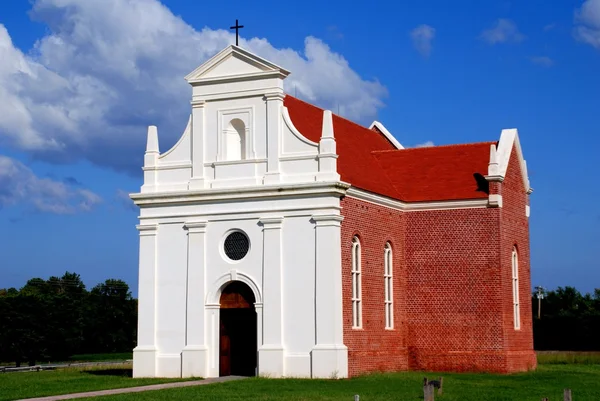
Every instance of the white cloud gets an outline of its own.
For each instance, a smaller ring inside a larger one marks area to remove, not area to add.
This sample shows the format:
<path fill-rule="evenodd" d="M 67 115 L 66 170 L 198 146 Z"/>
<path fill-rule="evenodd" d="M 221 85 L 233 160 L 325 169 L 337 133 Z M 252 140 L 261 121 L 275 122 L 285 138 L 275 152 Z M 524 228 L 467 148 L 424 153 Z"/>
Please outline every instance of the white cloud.
<path fill-rule="evenodd" d="M 525 36 L 519 32 L 518 28 L 513 21 L 506 19 L 498 19 L 492 28 L 485 30 L 481 33 L 480 38 L 490 44 L 505 43 L 518 43 L 525 39 Z"/>
<path fill-rule="evenodd" d="M 554 62 L 550 57 L 546 56 L 533 56 L 535 57 L 530 57 L 530 61 L 535 64 L 544 67 L 550 67 L 554 65 Z"/>
<path fill-rule="evenodd" d="M 589 44 L 597 49 L 600 49 L 600 0 L 586 0 L 579 9 L 576 10 L 575 15 L 575 21 L 576 25 L 574 29 L 574 35 L 576 39 Z"/>
<path fill-rule="evenodd" d="M 35 175 L 30 169 L 20 162 L 11 158 L 0 155 L 0 208 L 20 204 L 28 205 L 39 211 L 60 214 L 68 214 L 80 211 L 88 211 L 103 201 L 97 194 L 89 190 L 68 185 L 63 181 L 58 181 L 48 178 L 41 178 Z"/>
<path fill-rule="evenodd" d="M 435 36 L 436 29 L 426 24 L 424 24 L 417 27 L 410 32 L 410 36 L 412 40 L 413 44 L 416 49 L 422 56 L 427 57 L 431 54 L 432 46 L 432 42 Z"/>
<path fill-rule="evenodd" d="M 156 0 L 36 0 L 31 11 L 32 18 L 47 25 L 49 33 L 37 41 L 34 48 L 24 53 L 13 45 L 7 29 L 0 24 L 0 106 L 0 144 L 24 151 L 44 160 L 65 162 L 85 158 L 98 165 L 138 172 L 142 162 L 146 125 L 159 125 L 163 147 L 173 143 L 179 137 L 187 122 L 191 90 L 183 77 L 211 56 L 233 42 L 233 33 L 226 30 L 194 29 Z M 355 120 L 372 119 L 383 105 L 382 99 L 387 95 L 387 89 L 376 80 L 364 79 L 348 65 L 348 61 L 317 38 L 306 37 L 303 50 L 276 49 L 264 38 L 241 39 L 239 45 L 293 71 L 285 82 L 287 91 L 309 101 L 334 110 L 338 105 L 344 110 L 344 115 Z"/>
<path fill-rule="evenodd" d="M 426 141 L 426 142 L 419 144 L 418 144 L 414 147 L 418 148 L 427 147 L 431 147 L 435 146 L 433 141 Z"/>

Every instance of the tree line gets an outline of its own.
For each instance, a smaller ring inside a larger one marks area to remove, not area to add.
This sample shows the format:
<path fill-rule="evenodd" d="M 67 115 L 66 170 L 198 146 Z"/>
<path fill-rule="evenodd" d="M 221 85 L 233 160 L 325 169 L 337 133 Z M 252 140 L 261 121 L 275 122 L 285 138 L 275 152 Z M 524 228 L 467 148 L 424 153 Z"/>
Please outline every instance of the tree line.
<path fill-rule="evenodd" d="M 109 279 L 88 291 L 78 274 L 67 272 L 61 277 L 51 277 L 47 280 L 32 278 L 21 288 L 0 289 L 0 363 L 13 362 L 17 364 L 51 361 L 66 361 L 74 354 L 129 352 L 136 346 L 137 328 L 137 300 L 133 298 L 128 285 L 123 280 Z M 582 294 L 574 288 L 568 286 L 545 292 L 540 306 L 536 292 L 532 294 L 534 349 L 542 350 L 598 351 L 600 347 L 600 289 L 596 289 L 593 294 Z M 542 307 L 538 319 L 538 306 Z"/>
<path fill-rule="evenodd" d="M 599 351 L 600 351 L 600 289 L 596 289 L 593 293 L 581 294 L 577 289 L 567 286 L 543 293 L 543 299 L 539 300 L 536 291 L 532 296 L 534 347 L 537 350 Z M 538 316 L 539 306 L 542 312 Z"/>
<path fill-rule="evenodd" d="M 14 362 L 19 366 L 23 363 L 33 364 L 50 361 L 66 361 L 74 354 L 129 352 L 135 347 L 137 326 L 137 300 L 133 298 L 127 284 L 123 280 L 109 279 L 88 291 L 78 274 L 67 272 L 61 277 L 51 277 L 47 280 L 36 278 L 30 279 L 19 291 L 15 288 L 0 289 L 0 363 Z"/>

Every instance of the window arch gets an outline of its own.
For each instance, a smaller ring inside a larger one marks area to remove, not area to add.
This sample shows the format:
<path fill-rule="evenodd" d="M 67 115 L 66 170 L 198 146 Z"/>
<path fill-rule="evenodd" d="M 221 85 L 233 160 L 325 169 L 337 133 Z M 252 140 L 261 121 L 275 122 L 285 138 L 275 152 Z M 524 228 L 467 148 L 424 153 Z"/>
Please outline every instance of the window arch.
<path fill-rule="evenodd" d="M 393 306 L 393 254 L 391 244 L 387 242 L 384 248 L 384 275 L 385 297 L 384 305 L 385 311 L 385 329 L 393 329 L 394 325 Z"/>
<path fill-rule="evenodd" d="M 352 276 L 352 328 L 362 328 L 362 299 L 361 292 L 362 294 L 361 275 L 361 245 L 358 237 L 354 236 L 352 240 L 352 268 L 351 272 Z"/>
<path fill-rule="evenodd" d="M 518 261 L 518 254 L 516 246 L 514 246 L 512 252 L 511 260 L 512 270 L 512 280 L 513 302 L 514 326 L 516 330 L 520 329 L 520 314 L 519 291 L 519 275 L 518 268 L 519 270 Z"/>
<path fill-rule="evenodd" d="M 241 160 L 245 159 L 246 139 L 246 128 L 244 123 L 240 118 L 235 118 L 230 121 L 225 131 L 225 150 L 226 160 Z"/>

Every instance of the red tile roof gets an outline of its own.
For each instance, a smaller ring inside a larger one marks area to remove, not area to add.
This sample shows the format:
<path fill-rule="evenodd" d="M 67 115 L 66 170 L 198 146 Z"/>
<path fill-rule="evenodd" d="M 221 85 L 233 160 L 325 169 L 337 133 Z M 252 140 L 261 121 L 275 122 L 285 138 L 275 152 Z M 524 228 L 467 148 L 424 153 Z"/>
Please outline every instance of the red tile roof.
<path fill-rule="evenodd" d="M 486 198 L 486 182 L 483 177 L 487 172 L 489 157 L 489 147 L 493 142 L 405 149 L 396 149 L 383 134 L 334 115 L 333 122 L 338 156 L 338 170 L 342 180 L 357 188 L 407 202 L 468 199 Z M 288 109 L 292 122 L 303 135 L 312 141 L 319 142 L 321 135 L 323 111 L 324 110 L 288 95 L 284 98 L 284 104 Z"/>

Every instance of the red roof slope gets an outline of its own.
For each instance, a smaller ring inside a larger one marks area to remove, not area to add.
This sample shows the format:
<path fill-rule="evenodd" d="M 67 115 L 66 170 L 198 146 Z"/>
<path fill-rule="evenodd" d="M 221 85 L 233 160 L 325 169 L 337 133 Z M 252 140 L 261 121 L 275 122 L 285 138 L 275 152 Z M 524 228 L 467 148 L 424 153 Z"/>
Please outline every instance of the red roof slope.
<path fill-rule="evenodd" d="M 338 170 L 342 180 L 358 188 L 407 202 L 483 198 L 487 197 L 483 175 L 487 173 L 490 142 L 473 144 L 404 149 L 398 150 L 383 134 L 334 115 L 333 122 L 338 156 Z M 320 142 L 322 127 L 323 110 L 317 107 L 287 95 L 284 100 L 284 104 L 288 109 L 292 122 L 303 135 L 314 142 Z"/>
<path fill-rule="evenodd" d="M 396 148 L 382 134 L 368 129 L 338 116 L 333 115 L 334 133 L 338 155 L 337 166 L 342 180 L 362 189 L 388 196 L 392 198 L 399 199 L 398 195 L 378 163 L 371 154 L 372 151 L 383 150 L 391 150 Z M 319 142 L 322 132 L 323 110 L 317 107 L 287 95 L 284 100 L 284 104 L 288 109 L 293 124 L 303 135 L 312 141 Z"/>
<path fill-rule="evenodd" d="M 408 202 L 486 198 L 488 196 L 487 189 L 487 182 L 483 176 L 487 173 L 490 146 L 493 142 L 406 149 L 393 151 L 374 152 L 372 156 L 376 158 L 400 196 L 400 199 Z"/>

